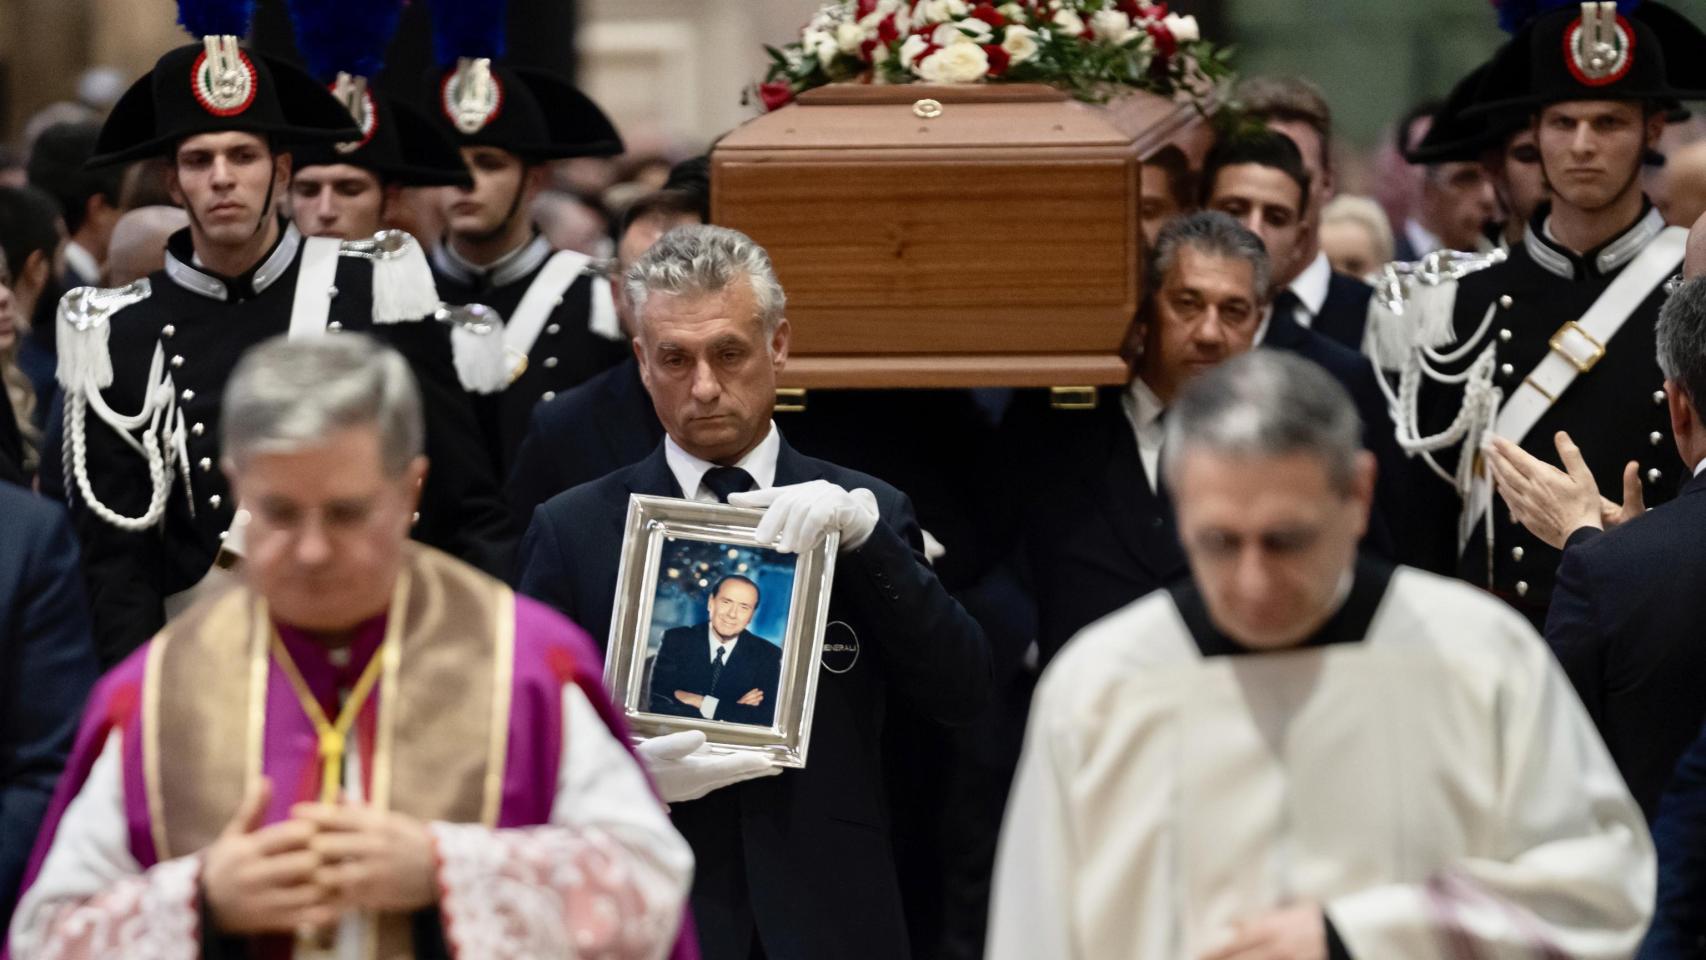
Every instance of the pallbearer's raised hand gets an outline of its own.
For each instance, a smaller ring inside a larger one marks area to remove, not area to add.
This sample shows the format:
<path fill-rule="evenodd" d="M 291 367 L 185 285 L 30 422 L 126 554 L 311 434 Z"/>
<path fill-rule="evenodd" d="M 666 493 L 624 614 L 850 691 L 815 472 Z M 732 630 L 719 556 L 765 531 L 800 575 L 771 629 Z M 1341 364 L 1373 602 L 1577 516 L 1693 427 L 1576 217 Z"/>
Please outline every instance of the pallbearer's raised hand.
<path fill-rule="evenodd" d="M 261 827 L 271 796 L 270 780 L 259 778 L 248 790 L 238 810 L 205 854 L 201 880 L 204 896 L 216 928 L 227 934 L 293 933 L 300 930 L 326 928 L 336 921 L 336 909 L 322 890 L 312 881 L 321 859 L 311 848 L 316 826 L 296 819 Z"/>
<path fill-rule="evenodd" d="M 851 491 L 822 479 L 730 495 L 728 502 L 733 506 L 766 508 L 766 514 L 754 532 L 760 542 L 775 542 L 779 551 L 800 554 L 817 546 L 830 529 L 840 533 L 838 549 L 842 551 L 857 549 L 869 538 L 880 517 L 874 493 L 862 487 Z"/>

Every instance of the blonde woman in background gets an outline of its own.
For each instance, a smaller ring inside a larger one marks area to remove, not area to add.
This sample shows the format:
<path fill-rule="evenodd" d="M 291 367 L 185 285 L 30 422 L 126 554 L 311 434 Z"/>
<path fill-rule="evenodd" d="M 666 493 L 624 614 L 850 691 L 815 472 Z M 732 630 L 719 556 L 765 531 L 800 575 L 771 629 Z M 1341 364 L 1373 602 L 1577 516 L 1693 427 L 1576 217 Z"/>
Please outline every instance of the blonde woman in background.
<path fill-rule="evenodd" d="M 8 267 L 0 297 L 0 372 L 11 411 L 0 431 L 0 454 L 20 468 L 26 480 L 34 477 L 41 460 L 42 432 L 37 411 L 45 412 L 49 401 L 55 360 L 51 336 L 31 336 L 31 318 L 37 316 L 38 304 L 50 304 L 44 315 L 51 322 L 52 306 L 60 292 L 54 284 L 64 243 L 64 229 L 55 201 L 35 188 L 0 187 L 0 250 Z"/>
<path fill-rule="evenodd" d="M 1334 270 L 1360 278 L 1368 278 L 1394 257 L 1394 242 L 1392 229 L 1384 212 L 1377 202 L 1365 197 L 1342 195 L 1329 202 L 1323 210 L 1319 241 Z"/>

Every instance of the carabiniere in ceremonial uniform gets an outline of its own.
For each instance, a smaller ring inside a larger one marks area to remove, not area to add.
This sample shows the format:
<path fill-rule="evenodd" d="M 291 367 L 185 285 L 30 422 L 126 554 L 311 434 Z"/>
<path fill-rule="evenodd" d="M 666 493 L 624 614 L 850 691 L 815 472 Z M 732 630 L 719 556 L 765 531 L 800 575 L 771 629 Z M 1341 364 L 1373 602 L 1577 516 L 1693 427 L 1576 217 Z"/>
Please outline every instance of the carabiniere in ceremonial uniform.
<path fill-rule="evenodd" d="M 83 547 L 100 651 L 110 665 L 162 626 L 169 605 L 202 582 L 212 568 L 234 563 L 239 511 L 220 466 L 220 404 L 227 376 L 244 350 L 274 335 L 315 336 L 355 330 L 372 334 L 404 353 L 423 389 L 430 470 L 415 536 L 452 552 L 484 559 L 508 531 L 492 471 L 483 459 L 462 453 L 479 444 L 476 424 L 453 367 L 447 327 L 427 319 L 437 307 L 423 253 L 408 235 L 389 231 L 364 242 L 304 237 L 285 225 L 271 249 L 240 277 L 218 276 L 200 265 L 189 228 L 170 238 L 164 270 L 120 289 L 81 288 L 66 295 L 59 310 L 60 380 L 67 394 L 64 445 L 68 494 Z M 311 78 L 286 64 L 238 48 L 235 35 L 209 35 L 204 42 L 171 51 L 121 99 L 100 135 L 96 163 L 114 163 L 173 153 L 187 137 L 233 131 L 260 135 L 276 150 L 294 143 L 350 141 L 361 136 L 344 107 Z M 261 217 L 275 217 L 269 192 Z"/>
<path fill-rule="evenodd" d="M 1560 553 L 1516 523 L 1495 491 L 1479 450 L 1491 435 L 1504 436 L 1544 462 L 1557 463 L 1554 435 L 1565 430 L 1579 447 L 1605 498 L 1620 502 L 1625 463 L 1637 462 L 1648 505 L 1670 499 L 1686 476 L 1672 442 L 1653 332 L 1666 281 L 1680 266 L 1686 234 L 1666 225 L 1645 197 L 1634 220 L 1594 249 L 1575 254 L 1550 235 L 1549 220 L 1569 196 L 1558 191 L 1553 206 L 1541 208 L 1508 254 L 1425 263 L 1405 281 L 1429 290 L 1413 299 L 1411 316 L 1382 315 L 1377 296 L 1375 349 L 1398 328 L 1412 341 L 1400 360 L 1383 357 L 1381 366 L 1400 371 L 1396 396 L 1401 445 L 1431 463 L 1457 490 L 1435 483 L 1420 493 L 1417 511 L 1440 536 L 1439 566 L 1494 591 L 1539 625 L 1544 622 Z M 1623 17 L 1611 3 L 1588 3 L 1538 16 L 1487 65 L 1469 113 L 1537 115 L 1546 106 L 1577 101 L 1639 102 L 1651 110 L 1669 110 L 1706 92 L 1678 88 L 1665 65 L 1706 58 L 1706 37 L 1683 17 L 1652 2 Z"/>
<path fill-rule="evenodd" d="M 593 259 L 575 251 L 554 251 L 538 232 L 492 263 L 475 264 L 457 254 L 454 231 L 434 253 L 433 266 L 440 294 L 450 304 L 482 304 L 495 312 L 495 325 L 485 345 L 462 337 L 457 345 L 465 386 L 480 395 L 477 404 L 492 454 L 506 472 L 525 433 L 534 407 L 621 361 L 630 350 L 617 321 L 610 286 Z M 463 56 L 434 75 L 429 108 L 442 129 L 464 148 L 493 147 L 515 156 L 526 167 L 562 158 L 615 155 L 623 150 L 619 134 L 601 110 L 579 90 L 547 72 L 493 62 L 489 56 Z M 525 187 L 519 185 L 500 230 L 531 214 L 522 202 Z M 468 356 L 469 348 L 487 355 L 477 359 Z M 486 53 L 487 48 L 466 47 L 472 53 Z"/>

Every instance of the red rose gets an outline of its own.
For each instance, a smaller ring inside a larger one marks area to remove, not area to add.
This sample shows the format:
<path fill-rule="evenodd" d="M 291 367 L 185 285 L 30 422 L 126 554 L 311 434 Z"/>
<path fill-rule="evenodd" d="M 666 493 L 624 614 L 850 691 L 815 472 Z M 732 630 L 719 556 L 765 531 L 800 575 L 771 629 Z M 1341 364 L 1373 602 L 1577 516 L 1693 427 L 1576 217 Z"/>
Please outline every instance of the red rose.
<path fill-rule="evenodd" d="M 1167 61 L 1176 53 L 1178 44 L 1176 38 L 1159 21 L 1148 25 L 1147 29 L 1156 47 L 1156 61 Z"/>
<path fill-rule="evenodd" d="M 861 42 L 859 49 L 859 58 L 866 63 L 871 63 L 872 61 L 874 50 L 878 45 L 879 41 L 875 39 L 872 39 Z"/>
<path fill-rule="evenodd" d="M 877 0 L 858 0 L 857 7 L 856 17 L 861 19 L 875 12 Z"/>
<path fill-rule="evenodd" d="M 994 28 L 1000 28 L 1008 24 L 1008 19 L 988 3 L 981 3 L 971 9 L 969 17 L 981 20 Z"/>
<path fill-rule="evenodd" d="M 878 23 L 877 30 L 878 39 L 885 43 L 889 43 L 899 39 L 900 34 L 893 13 Z"/>
<path fill-rule="evenodd" d="M 1116 7 L 1119 11 L 1124 13 L 1134 20 L 1140 19 L 1143 15 L 1143 6 L 1139 0 L 1117 0 Z"/>
<path fill-rule="evenodd" d="M 793 92 L 789 84 L 783 80 L 760 84 L 758 89 L 761 100 L 767 112 L 776 110 L 793 100 Z"/>
<path fill-rule="evenodd" d="M 986 44 L 982 46 L 988 58 L 988 76 L 1001 76 L 1007 71 L 1010 65 L 1010 55 L 1000 45 L 992 44 Z"/>
<path fill-rule="evenodd" d="M 1158 21 L 1163 19 L 1167 15 L 1168 9 L 1166 3 L 1158 3 L 1144 6 L 1141 13 L 1142 17 Z"/>

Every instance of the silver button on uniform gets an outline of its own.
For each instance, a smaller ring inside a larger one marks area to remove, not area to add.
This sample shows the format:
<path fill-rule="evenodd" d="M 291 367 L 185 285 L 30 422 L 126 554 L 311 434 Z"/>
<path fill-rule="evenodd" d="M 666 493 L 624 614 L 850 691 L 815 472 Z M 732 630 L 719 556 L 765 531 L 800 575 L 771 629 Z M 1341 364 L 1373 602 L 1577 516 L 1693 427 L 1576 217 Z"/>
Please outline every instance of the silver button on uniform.
<path fill-rule="evenodd" d="M 1501 375 L 1505 377 L 1510 377 L 1514 375 L 1514 366 L 1509 363 L 1501 364 L 1500 371 Z"/>
<path fill-rule="evenodd" d="M 1515 561 L 1520 562 L 1524 556 L 1524 548 L 1520 546 L 1515 546 L 1511 551 L 1512 559 Z"/>
<path fill-rule="evenodd" d="M 545 391 L 541 397 L 541 402 L 553 400 L 556 395 L 555 391 Z"/>
<path fill-rule="evenodd" d="M 1657 446 L 1661 444 L 1663 440 L 1663 433 L 1656 431 L 1649 433 L 1649 441 L 1651 445 Z"/>
<path fill-rule="evenodd" d="M 181 355 L 174 355 L 170 362 L 173 368 L 181 368 L 185 362 L 185 358 Z"/>
<path fill-rule="evenodd" d="M 1659 390 L 1654 392 L 1652 396 L 1655 405 L 1662 405 L 1665 401 L 1665 394 L 1663 390 Z"/>
<path fill-rule="evenodd" d="M 161 336 L 165 338 L 172 338 L 175 334 L 175 325 L 167 324 L 161 329 Z"/>
<path fill-rule="evenodd" d="M 1505 328 L 1499 331 L 1499 337 L 1502 342 L 1509 342 L 1513 336 L 1512 330 Z"/>
<path fill-rule="evenodd" d="M 557 357 L 551 356 L 544 359 L 544 366 L 548 368 L 554 368 L 558 366 L 559 362 Z"/>
<path fill-rule="evenodd" d="M 188 403 L 194 400 L 196 395 L 194 390 L 186 388 L 181 393 L 181 398 L 183 402 Z"/>
<path fill-rule="evenodd" d="M 561 328 L 559 323 L 551 323 L 546 328 L 546 333 L 553 335 L 560 333 Z"/>
<path fill-rule="evenodd" d="M 200 437 L 205 433 L 205 427 L 203 423 L 198 422 L 191 425 L 191 433 L 193 436 Z"/>
<path fill-rule="evenodd" d="M 1513 303 L 1513 299 L 1508 295 L 1502 295 L 1499 299 L 1499 306 L 1504 309 L 1509 309 Z"/>
<path fill-rule="evenodd" d="M 213 464 L 211 458 L 204 457 L 199 460 L 198 465 L 203 472 L 210 472 Z"/>
<path fill-rule="evenodd" d="M 1649 483 L 1658 483 L 1662 477 L 1662 472 L 1656 468 L 1652 468 L 1647 471 L 1646 477 Z"/>
<path fill-rule="evenodd" d="M 1525 597 L 1529 589 L 1529 585 L 1527 581 L 1518 581 L 1515 585 L 1516 594 L 1520 597 Z"/>
<path fill-rule="evenodd" d="M 208 497 L 208 502 L 211 507 L 215 509 L 219 509 L 223 501 L 221 495 L 215 494 Z"/>

